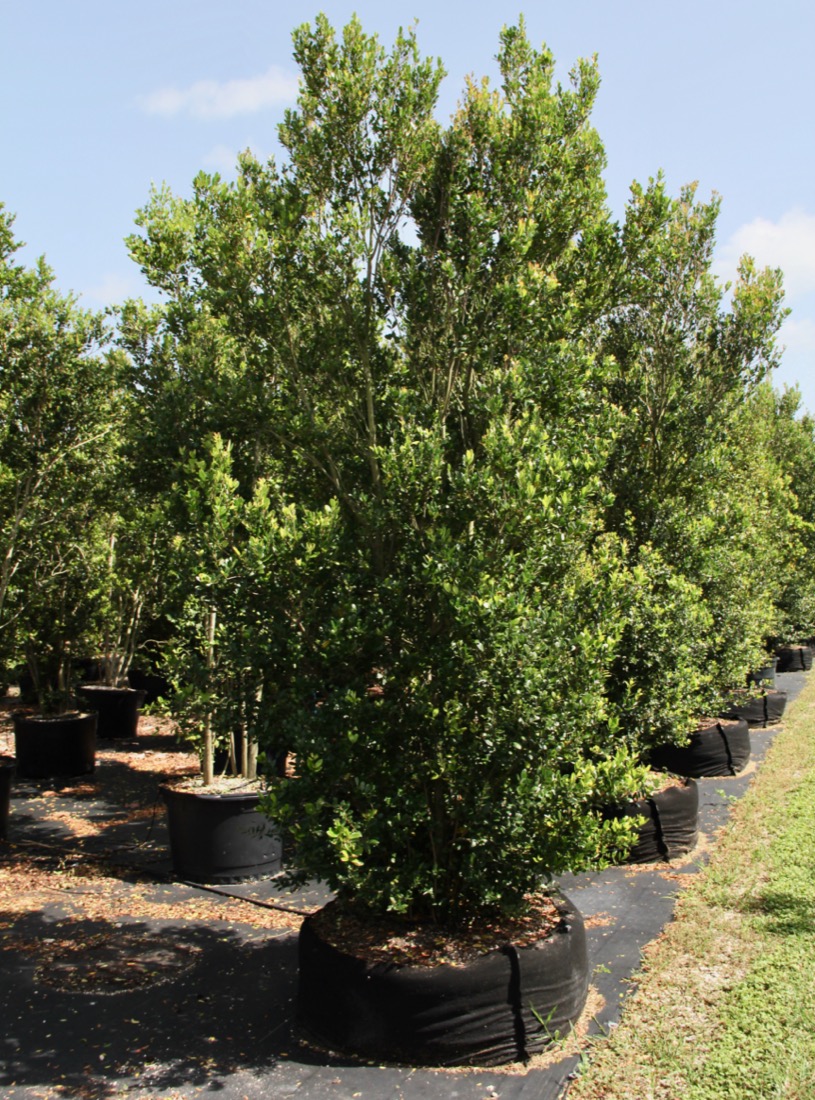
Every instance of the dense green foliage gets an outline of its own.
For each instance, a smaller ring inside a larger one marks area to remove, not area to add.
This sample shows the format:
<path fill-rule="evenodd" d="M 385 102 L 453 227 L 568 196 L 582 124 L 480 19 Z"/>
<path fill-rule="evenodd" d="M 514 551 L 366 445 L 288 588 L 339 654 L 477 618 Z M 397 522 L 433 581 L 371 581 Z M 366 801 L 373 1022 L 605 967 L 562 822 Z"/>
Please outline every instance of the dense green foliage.
<path fill-rule="evenodd" d="M 79 387 L 63 406 L 72 424 L 85 423 L 70 401 L 97 391 L 106 397 L 77 446 L 48 430 L 57 458 L 36 469 L 70 472 L 71 524 L 94 602 L 83 635 L 120 678 L 148 616 L 177 689 L 174 711 L 197 747 L 229 744 L 244 775 L 288 751 L 296 759 L 296 777 L 269 786 L 265 807 L 294 837 L 293 877 L 320 879 L 364 905 L 452 923 L 519 906 L 549 875 L 602 863 L 626 844 L 631 822 L 604 821 L 597 809 L 641 788 L 648 748 L 685 735 L 698 715 L 760 660 L 763 643 L 811 597 L 779 578 L 783 560 L 801 561 L 813 520 L 806 491 L 791 488 L 784 464 L 812 470 L 811 425 L 761 385 L 776 361 L 774 336 L 782 318 L 780 277 L 744 261 L 730 304 L 710 271 L 718 203 L 698 203 L 693 187 L 671 199 L 660 178 L 634 189 L 624 222 L 614 226 L 604 202 L 602 145 L 589 119 L 600 79 L 593 63 L 578 61 L 566 87 L 555 82 L 552 55 L 529 45 L 522 23 L 500 36 L 500 87 L 470 80 L 454 117 L 443 127 L 434 115 L 442 68 L 420 56 L 412 31 L 386 50 L 353 19 L 340 36 L 321 18 L 293 34 L 302 77 L 298 103 L 281 124 L 282 165 L 241 155 L 235 182 L 201 173 L 187 199 L 159 187 L 139 215 L 130 251 L 165 302 L 121 306 L 115 352 L 92 358 L 104 327 L 49 291 L 49 276 L 8 272 L 43 310 L 65 309 L 67 324 L 47 337 Z M 43 543 L 25 574 L 19 535 L 0 597 L 19 616 L 48 553 Z M 4 418 L 2 499 L 14 501 L 14 430 L 30 413 Z M 22 333 L 22 314 L 10 308 L 7 332 Z M 71 395 L 70 380 L 53 372 L 52 384 Z"/>
<path fill-rule="evenodd" d="M 168 329 L 182 346 L 220 350 L 219 374 L 239 404 L 249 388 L 258 406 L 234 451 L 235 475 L 247 498 L 265 481 L 291 507 L 292 531 L 308 530 L 307 556 L 277 556 L 279 605 L 290 626 L 283 638 L 278 696 L 299 775 L 269 794 L 269 809 L 294 830 L 297 868 L 371 904 L 455 921 L 486 907 L 515 905 L 549 873 L 596 861 L 619 840 L 620 827 L 585 812 L 587 806 L 619 795 L 638 780 L 633 757 L 595 737 L 620 623 L 601 620 L 593 593 L 617 582 L 619 547 L 602 539 L 599 478 L 615 410 L 601 399 L 605 372 L 580 335 L 599 274 L 594 261 L 609 239 L 601 179 L 602 148 L 587 119 L 598 81 L 592 65 L 579 65 L 569 91 L 553 86 L 551 56 L 532 50 L 520 29 L 504 32 L 501 54 L 503 93 L 471 83 L 453 123 L 443 132 L 431 117 L 440 71 L 418 58 L 412 37 L 401 37 L 389 56 L 353 22 L 339 41 L 322 20 L 294 36 L 304 76 L 300 104 L 280 129 L 290 159 L 281 170 L 244 158 L 236 185 L 200 175 L 189 202 L 158 192 L 140 219 L 146 233 L 131 244 L 152 281 L 168 292 Z"/>
<path fill-rule="evenodd" d="M 82 655 L 94 622 L 92 560 L 106 541 L 104 520 L 116 451 L 121 398 L 116 359 L 101 354 L 106 331 L 102 316 L 80 309 L 73 298 L 59 294 L 53 287 L 53 274 L 42 259 L 30 270 L 16 262 L 12 220 L 0 207 L 0 540 L 0 658 L 8 662 L 25 661 L 42 705 L 59 709 L 70 704 L 71 658 Z"/>
<path fill-rule="evenodd" d="M 742 682 L 745 669 L 760 664 L 765 638 L 773 633 L 780 576 L 792 521 L 776 463 L 751 426 L 753 395 L 778 360 L 774 337 L 783 317 L 779 272 L 757 271 L 748 259 L 742 261 L 730 308 L 724 309 L 725 289 L 710 272 L 719 202 L 699 203 L 691 186 L 673 200 L 659 177 L 644 188 L 636 185 L 617 239 L 613 303 L 600 325 L 600 345 L 619 367 L 610 393 L 622 413 L 604 476 L 610 493 L 605 524 L 653 563 L 638 582 L 639 600 L 628 617 L 624 649 L 609 690 L 622 707 L 621 720 L 630 729 L 646 722 L 654 734 L 673 737 L 688 729 L 693 714 L 715 706 L 722 691 Z"/>
<path fill-rule="evenodd" d="M 225 770 L 251 778 L 256 777 L 258 744 L 262 743 L 269 767 L 287 749 L 282 730 L 293 693 L 283 689 L 294 674 L 296 660 L 290 651 L 293 624 L 287 616 L 293 606 L 288 588 L 282 587 L 295 564 L 305 583 L 306 560 L 313 551 L 297 528 L 294 511 L 271 496 L 268 482 L 258 481 L 249 500 L 240 495 L 238 480 L 232 476 L 232 448 L 217 434 L 202 440 L 202 455 L 188 457 L 168 498 L 166 521 L 175 533 L 167 560 L 169 571 L 167 612 L 173 631 L 163 647 L 163 668 L 172 678 L 175 691 L 169 703 L 181 730 L 201 755 L 205 781 L 211 782 L 215 750 L 226 753 Z"/>
<path fill-rule="evenodd" d="M 771 455 L 792 496 L 790 507 L 796 526 L 795 544 L 787 547 L 786 557 L 778 574 L 783 588 L 776 598 L 779 614 L 774 634 L 777 641 L 794 644 L 815 640 L 815 576 L 811 567 L 815 550 L 815 423 L 811 414 L 802 414 L 800 394 L 794 389 L 778 393 L 766 386 L 757 401 L 753 430 L 760 434 L 767 454 Z"/>

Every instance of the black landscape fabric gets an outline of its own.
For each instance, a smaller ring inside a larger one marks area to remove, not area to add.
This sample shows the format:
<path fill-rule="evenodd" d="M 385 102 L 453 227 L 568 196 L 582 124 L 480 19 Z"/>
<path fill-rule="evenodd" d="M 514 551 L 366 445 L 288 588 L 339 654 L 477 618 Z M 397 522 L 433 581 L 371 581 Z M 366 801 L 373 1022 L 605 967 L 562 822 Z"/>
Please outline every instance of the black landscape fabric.
<path fill-rule="evenodd" d="M 151 980 L 140 980 L 138 971 L 114 991 L 98 981 L 91 991 L 83 993 L 57 953 L 45 964 L 17 945 L 27 940 L 47 946 L 63 913 L 46 909 L 23 916 L 0 913 L 6 949 L 0 952 L 0 1010 L 4 1024 L 0 1053 L 0 1089 L 5 1100 L 38 1100 L 71 1097 L 193 1100 L 270 1100 L 347 1100 L 485 1100 L 555 1100 L 563 1095 L 579 1058 L 573 1056 L 511 1074 L 498 1069 L 453 1070 L 366 1064 L 302 1044 L 295 1022 L 298 956 L 297 935 L 289 929 L 274 932 L 191 921 L 172 922 L 129 916 L 130 899 L 216 897 L 236 896 L 305 913 L 329 899 L 317 884 L 297 893 L 283 892 L 276 880 L 229 886 L 215 893 L 171 880 L 162 813 L 117 830 L 111 808 L 80 801 L 84 813 L 108 814 L 114 824 L 95 841 L 100 857 L 106 844 L 116 843 L 122 886 L 103 941 L 109 945 L 111 922 L 125 947 L 136 939 L 143 947 L 133 960 Z M 693 853 L 683 861 L 611 868 L 598 873 L 563 876 L 560 885 L 585 919 L 591 985 L 589 1034 L 606 1033 L 618 1023 L 642 950 L 671 918 L 676 895 L 705 859 Z M 60 835 L 43 811 L 46 800 L 22 784 L 13 796 L 10 839 L 0 855 L 0 866 L 24 852 L 59 850 L 63 868 L 70 863 L 72 837 Z M 726 821 L 734 800 L 747 790 L 753 767 L 738 777 L 698 779 L 701 834 L 710 838 Z M 777 730 L 751 730 L 752 760 L 759 765 Z M 102 944 L 100 921 L 88 921 L 74 931 L 79 946 Z M 804 673 L 779 674 L 778 686 L 792 700 L 804 685 Z M 108 958 L 100 947 L 94 957 L 100 969 Z M 86 889 L 78 877 L 75 891 Z"/>

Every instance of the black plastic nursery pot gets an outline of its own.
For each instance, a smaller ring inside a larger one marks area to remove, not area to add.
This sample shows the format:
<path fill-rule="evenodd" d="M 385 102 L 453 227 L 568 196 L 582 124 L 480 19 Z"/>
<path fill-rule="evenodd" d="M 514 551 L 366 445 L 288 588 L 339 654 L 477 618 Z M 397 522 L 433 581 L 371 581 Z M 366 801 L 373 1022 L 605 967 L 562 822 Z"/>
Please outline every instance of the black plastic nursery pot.
<path fill-rule="evenodd" d="M 780 646 L 776 651 L 777 661 L 777 669 L 778 673 L 793 671 L 810 671 L 813 663 L 813 649 L 805 644 L 797 646 Z"/>
<path fill-rule="evenodd" d="M 93 773 L 95 766 L 97 718 L 96 713 L 73 713 L 55 716 L 32 716 L 19 714 L 14 715 L 16 769 L 19 776 L 29 778 L 68 777 Z"/>
<path fill-rule="evenodd" d="M 161 698 L 169 698 L 172 694 L 172 688 L 168 680 L 159 674 L 141 669 L 135 669 L 131 668 L 128 674 L 129 687 L 143 691 L 145 695 L 144 702 L 150 704 Z"/>
<path fill-rule="evenodd" d="M 13 757 L 0 756 L 0 841 L 7 839 L 11 792 L 15 771 L 16 763 Z"/>
<path fill-rule="evenodd" d="M 643 817 L 646 821 L 639 827 L 637 839 L 624 862 L 640 864 L 671 860 L 688 853 L 695 847 L 698 838 L 699 792 L 697 783 L 692 778 L 685 778 L 682 782 L 668 786 L 646 798 L 638 799 L 613 808 L 606 816 L 613 817 Z"/>
<path fill-rule="evenodd" d="M 649 761 L 652 767 L 668 771 L 677 775 L 695 778 L 729 776 L 738 774 L 749 762 L 751 751 L 748 723 L 742 718 L 734 719 L 721 718 L 707 720 L 692 733 L 688 744 L 684 746 L 666 745 L 652 750 Z"/>
<path fill-rule="evenodd" d="M 585 929 L 581 915 L 564 894 L 551 895 L 561 917 L 549 937 L 523 947 L 505 943 L 465 963 L 422 966 L 415 964 L 373 962 L 338 949 L 319 933 L 318 914 L 305 918 L 299 936 L 299 985 L 297 1005 L 298 1023 L 308 1037 L 332 1049 L 365 1057 L 413 1065 L 495 1065 L 524 1060 L 547 1047 L 558 1036 L 563 1037 L 582 1012 L 587 997 L 589 974 Z"/>
<path fill-rule="evenodd" d="M 78 687 L 77 691 L 87 706 L 98 714 L 97 737 L 104 739 L 133 739 L 137 735 L 139 711 L 144 702 L 146 692 L 129 687 L 116 687 L 100 684 L 84 684 Z"/>
<path fill-rule="evenodd" d="M 282 842 L 269 820 L 258 810 L 259 796 L 256 791 L 221 793 L 199 790 L 187 790 L 164 785 L 161 792 L 166 805 L 172 863 L 176 876 L 189 881 L 213 884 L 226 884 L 274 875 L 281 870 Z"/>

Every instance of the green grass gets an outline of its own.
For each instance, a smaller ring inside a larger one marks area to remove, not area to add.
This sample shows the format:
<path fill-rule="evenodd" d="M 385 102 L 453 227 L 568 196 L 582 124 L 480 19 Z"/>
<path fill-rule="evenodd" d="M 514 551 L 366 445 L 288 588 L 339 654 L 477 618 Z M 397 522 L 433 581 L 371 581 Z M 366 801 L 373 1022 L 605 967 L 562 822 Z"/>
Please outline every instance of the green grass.
<path fill-rule="evenodd" d="M 815 1096 L 815 673 L 790 709 L 783 730 L 776 738 L 747 795 L 734 807 L 729 825 L 717 841 L 710 863 L 691 883 L 678 902 L 675 920 L 646 952 L 638 987 L 612 1037 L 593 1044 L 590 1064 L 568 1092 L 569 1100 L 810 1100 Z"/>

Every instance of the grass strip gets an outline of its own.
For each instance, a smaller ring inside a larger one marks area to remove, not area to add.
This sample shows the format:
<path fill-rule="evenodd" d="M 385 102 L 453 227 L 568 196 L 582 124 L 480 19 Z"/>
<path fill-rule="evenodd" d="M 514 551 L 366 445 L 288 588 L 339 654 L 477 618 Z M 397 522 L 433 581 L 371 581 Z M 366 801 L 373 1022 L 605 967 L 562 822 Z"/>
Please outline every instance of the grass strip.
<path fill-rule="evenodd" d="M 621 1022 L 609 1039 L 595 1042 L 579 1075 L 568 1091 L 569 1100 L 807 1100 L 815 1098 L 815 679 L 813 675 L 794 705 L 745 797 L 736 805 L 707 865 L 678 899 L 674 921 L 645 952 L 636 992 L 627 1004 Z"/>

